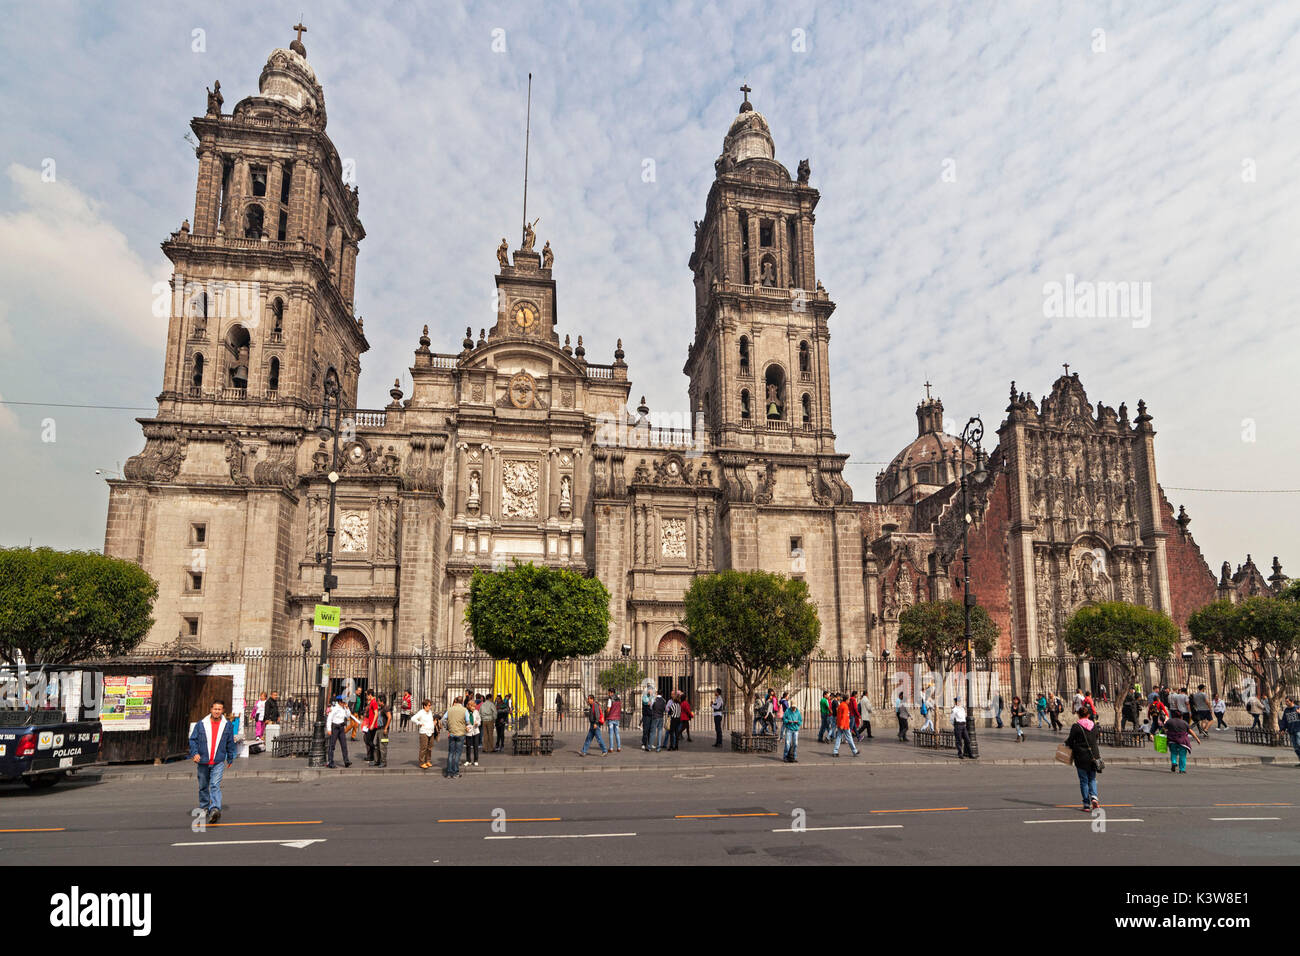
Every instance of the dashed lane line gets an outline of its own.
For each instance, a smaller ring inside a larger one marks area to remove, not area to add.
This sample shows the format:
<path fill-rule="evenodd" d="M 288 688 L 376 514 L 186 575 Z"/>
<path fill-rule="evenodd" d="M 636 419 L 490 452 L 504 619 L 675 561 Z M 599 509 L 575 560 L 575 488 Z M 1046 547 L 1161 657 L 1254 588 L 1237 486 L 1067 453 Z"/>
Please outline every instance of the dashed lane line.
<path fill-rule="evenodd" d="M 474 818 L 440 819 L 435 822 L 442 824 L 470 823 L 521 822 L 559 822 L 563 819 L 558 817 L 548 818 L 506 818 L 502 819 L 488 817 L 490 818 Z"/>
<path fill-rule="evenodd" d="M 902 829 L 904 825 L 858 825 L 854 826 L 819 827 L 787 828 L 772 829 L 772 833 L 788 833 L 834 831 L 863 830 Z"/>
<path fill-rule="evenodd" d="M 1091 815 L 1084 817 L 1065 819 L 1037 820 L 1026 820 L 1022 822 L 1030 825 L 1039 824 L 1085 823 L 1093 823 Z M 1111 818 L 1107 817 L 1104 822 L 1107 824 L 1116 823 L 1141 823 L 1146 821 L 1139 818 Z"/>
<path fill-rule="evenodd" d="M 580 834 L 548 834 L 526 835 L 494 835 L 484 836 L 483 840 L 518 840 L 541 839 L 567 839 L 590 838 L 632 837 L 638 836 L 634 831 L 624 833 L 602 833 Z"/>
<path fill-rule="evenodd" d="M 1281 817 L 1211 817 L 1210 820 L 1216 822 L 1241 821 L 1280 821 Z"/>

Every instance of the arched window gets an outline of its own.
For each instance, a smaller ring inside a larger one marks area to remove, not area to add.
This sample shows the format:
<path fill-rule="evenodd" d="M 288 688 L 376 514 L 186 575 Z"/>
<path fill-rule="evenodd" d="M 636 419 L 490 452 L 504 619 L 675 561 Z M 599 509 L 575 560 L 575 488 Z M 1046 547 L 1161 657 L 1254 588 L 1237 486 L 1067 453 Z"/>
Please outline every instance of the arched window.
<path fill-rule="evenodd" d="M 811 372 L 810 359 L 810 351 L 807 341 L 801 341 L 799 348 L 799 370 L 802 375 L 807 375 Z"/>
<path fill-rule="evenodd" d="M 245 215 L 244 232 L 244 239 L 262 239 L 264 212 L 260 205 L 253 204 L 248 207 Z"/>
<path fill-rule="evenodd" d="M 203 384 L 204 366 L 204 356 L 200 353 L 196 353 L 193 358 L 193 370 L 191 380 L 191 387 L 196 390 L 201 389 Z"/>
<path fill-rule="evenodd" d="M 270 368 L 267 387 L 269 392 L 273 393 L 278 391 L 280 372 L 280 362 L 278 358 L 272 357 L 270 364 Z"/>
<path fill-rule="evenodd" d="M 750 368 L 750 354 L 749 341 L 747 337 L 742 335 L 739 341 L 739 353 L 740 367 L 742 374 L 748 373 Z"/>
<path fill-rule="evenodd" d="M 811 400 L 809 394 L 804 393 L 801 400 L 802 408 L 802 423 L 804 427 L 808 427 L 811 423 Z"/>
<path fill-rule="evenodd" d="M 785 420 L 785 403 L 784 394 L 785 390 L 784 371 L 780 365 L 774 364 L 768 367 L 765 373 L 765 392 L 764 403 L 765 415 L 768 420 Z"/>
<path fill-rule="evenodd" d="M 748 390 L 741 390 L 741 417 L 742 421 L 747 421 L 751 419 L 750 394 Z"/>
<path fill-rule="evenodd" d="M 271 341 L 279 341 L 282 339 L 284 306 L 283 300 L 277 297 L 272 304 L 272 313 L 273 325 L 271 335 Z"/>
<path fill-rule="evenodd" d="M 236 324 L 229 329 L 225 338 L 227 377 L 227 387 L 247 389 L 249 360 L 251 340 L 249 333 L 242 325 Z"/>

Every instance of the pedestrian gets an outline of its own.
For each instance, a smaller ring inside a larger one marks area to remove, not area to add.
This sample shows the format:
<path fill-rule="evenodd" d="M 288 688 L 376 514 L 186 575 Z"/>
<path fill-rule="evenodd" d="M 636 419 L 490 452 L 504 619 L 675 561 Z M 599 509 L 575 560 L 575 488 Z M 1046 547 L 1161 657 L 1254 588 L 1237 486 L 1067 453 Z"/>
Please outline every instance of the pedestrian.
<path fill-rule="evenodd" d="M 327 726 L 330 736 L 330 740 L 327 763 L 327 767 L 333 769 L 335 765 L 334 755 L 336 741 L 341 748 L 345 768 L 351 766 L 348 756 L 347 747 L 347 728 L 353 716 L 349 711 L 345 703 L 345 698 L 341 695 L 336 697 L 333 705 L 327 717 Z"/>
<path fill-rule="evenodd" d="M 1011 726 L 1016 731 L 1018 743 L 1024 742 L 1024 736 L 1023 732 L 1025 717 L 1025 707 L 1018 695 L 1013 695 L 1010 711 L 1011 711 Z"/>
<path fill-rule="evenodd" d="M 280 706 L 278 695 L 278 691 L 272 691 L 267 700 L 264 713 L 264 729 L 273 724 L 278 725 L 281 719 Z"/>
<path fill-rule="evenodd" d="M 1081 707 L 1077 713 L 1079 719 L 1071 728 L 1064 742 L 1072 751 L 1072 761 L 1077 773 L 1082 799 L 1082 811 L 1087 812 L 1100 807 L 1097 783 L 1097 775 L 1100 764 L 1100 756 L 1097 726 Z"/>
<path fill-rule="evenodd" d="M 1051 722 L 1051 730 L 1060 732 L 1063 728 L 1063 724 L 1061 723 L 1060 716 L 1064 709 L 1064 703 L 1061 697 L 1053 692 L 1051 701 L 1049 704 L 1048 711 Z M 1082 706 L 1082 700 L 1079 705 Z"/>
<path fill-rule="evenodd" d="M 1097 713 L 1094 701 L 1090 692 L 1085 692 L 1083 702 L 1083 706 L 1089 713 L 1090 720 L 1097 721 Z"/>
<path fill-rule="evenodd" d="M 927 685 L 926 689 L 923 691 L 920 702 L 920 714 L 925 720 L 919 732 L 932 732 L 935 728 L 933 720 L 934 715 L 933 700 L 927 699 L 932 685 Z"/>
<path fill-rule="evenodd" d="M 797 762 L 798 737 L 802 722 L 802 715 L 794 701 L 790 700 L 783 712 L 782 719 L 782 730 L 784 738 L 783 761 L 792 763 Z"/>
<path fill-rule="evenodd" d="M 614 752 L 621 752 L 621 741 L 620 728 L 622 703 L 619 695 L 611 688 L 608 692 L 605 715 L 607 732 L 609 737 L 609 749 Z"/>
<path fill-rule="evenodd" d="M 824 690 L 819 705 L 820 716 L 821 720 L 817 740 L 820 743 L 824 741 L 831 728 L 829 692 Z"/>
<path fill-rule="evenodd" d="M 1003 729 L 1002 713 L 1004 706 L 1003 698 L 1000 692 L 995 695 L 995 705 L 996 709 L 995 718 L 997 729 Z"/>
<path fill-rule="evenodd" d="M 482 739 L 485 752 L 494 752 L 496 748 L 495 739 L 496 730 L 497 712 L 496 704 L 491 694 L 484 696 L 480 708 Z"/>
<path fill-rule="evenodd" d="M 482 722 L 482 716 L 479 707 L 479 701 L 473 697 L 466 701 L 465 757 L 464 766 L 478 766 L 478 760 L 481 742 Z"/>
<path fill-rule="evenodd" d="M 432 702 L 426 698 L 422 703 L 422 707 L 411 716 L 414 724 L 418 739 L 419 750 L 418 755 L 418 766 L 422 769 L 430 769 L 432 765 L 432 753 L 435 719 L 431 709 Z"/>
<path fill-rule="evenodd" d="M 362 727 L 364 740 L 367 752 L 367 763 L 373 765 L 374 761 L 374 734 L 375 718 L 379 707 L 377 699 L 373 691 L 366 691 L 365 716 Z"/>
<path fill-rule="evenodd" d="M 850 729 L 854 736 L 855 740 L 858 739 L 861 715 L 857 692 L 852 690 L 848 699 L 850 722 Z"/>
<path fill-rule="evenodd" d="M 504 697 L 497 695 L 495 699 L 496 715 L 495 725 L 496 737 L 496 744 L 494 752 L 499 752 L 503 751 L 510 715 L 510 699 L 508 694 Z"/>
<path fill-rule="evenodd" d="M 1211 709 L 1217 723 L 1216 722 L 1215 730 L 1226 730 L 1230 729 L 1224 720 L 1224 716 L 1226 712 L 1226 704 L 1217 693 L 1213 697 Z"/>
<path fill-rule="evenodd" d="M 605 715 L 604 710 L 596 700 L 594 694 L 588 694 L 586 699 L 585 716 L 589 726 L 588 733 L 578 754 L 583 757 L 587 756 L 588 747 L 593 739 L 598 743 L 602 756 L 607 755 L 608 751 L 604 741 L 603 728 L 605 721 Z"/>
<path fill-rule="evenodd" d="M 1137 711 L 1139 696 L 1136 692 L 1136 689 L 1131 689 L 1126 695 L 1121 707 L 1121 723 L 1120 728 L 1122 732 L 1126 725 L 1131 723 L 1136 728 L 1138 724 L 1138 716 Z"/>
<path fill-rule="evenodd" d="M 900 692 L 895 704 L 895 708 L 898 721 L 898 739 L 903 742 L 907 741 L 908 720 L 910 719 L 910 713 L 904 700 L 904 693 Z"/>
<path fill-rule="evenodd" d="M 868 739 L 873 739 L 871 720 L 871 715 L 873 712 L 873 708 L 864 689 L 859 696 L 859 708 L 861 716 L 861 728 L 859 731 L 858 739 L 860 740 L 864 731 Z"/>
<path fill-rule="evenodd" d="M 642 711 L 641 715 L 642 721 L 642 749 L 648 752 L 653 726 L 653 717 L 652 704 L 653 700 L 648 689 L 644 689 L 641 698 Z"/>
<path fill-rule="evenodd" d="M 1289 696 L 1285 700 L 1286 705 L 1279 722 L 1280 728 L 1288 734 L 1291 745 L 1298 758 L 1300 758 L 1300 711 L 1297 707 L 1295 697 Z"/>
<path fill-rule="evenodd" d="M 1108 701 L 1106 684 L 1100 682 L 1099 689 L 1099 698 L 1102 703 L 1107 703 Z"/>
<path fill-rule="evenodd" d="M 850 719 L 849 708 L 847 700 L 841 699 L 837 707 L 836 716 L 836 728 L 835 741 L 831 757 L 838 757 L 838 752 L 842 742 L 848 743 L 855 757 L 859 755 L 850 727 Z"/>
<path fill-rule="evenodd" d="M 378 768 L 386 768 L 388 747 L 392 716 L 387 700 L 384 694 L 376 697 L 378 704 L 376 711 L 373 735 L 376 760 L 374 765 Z"/>
<path fill-rule="evenodd" d="M 722 736 L 722 727 L 725 710 L 725 702 L 723 696 L 722 688 L 717 688 L 715 692 L 715 696 L 711 704 L 711 708 L 715 729 L 715 740 L 714 747 L 722 747 L 723 743 Z"/>
<path fill-rule="evenodd" d="M 555 700 L 556 716 L 557 722 L 562 719 L 565 707 L 562 693 L 557 691 Z"/>
<path fill-rule="evenodd" d="M 463 705 L 463 697 L 457 696 L 445 715 L 448 738 L 448 759 L 443 772 L 444 778 L 457 778 L 461 776 L 460 764 L 466 735 L 468 713 Z"/>
<path fill-rule="evenodd" d="M 753 712 L 753 722 L 751 730 L 752 736 L 758 736 L 763 735 L 766 726 L 767 716 L 768 700 L 766 696 L 762 694 L 757 694 L 754 699 Z"/>
<path fill-rule="evenodd" d="M 1076 713 L 1084 704 L 1085 696 L 1081 688 L 1077 688 L 1072 701 L 1071 712 Z"/>
<path fill-rule="evenodd" d="M 1261 729 L 1261 719 L 1264 713 L 1260 698 L 1256 696 L 1252 696 L 1248 701 L 1246 705 L 1247 712 L 1252 718 L 1252 723 L 1250 729 Z"/>
<path fill-rule="evenodd" d="M 661 691 L 657 691 L 655 696 L 650 706 L 651 717 L 650 724 L 650 742 L 654 747 L 647 747 L 657 753 L 660 749 L 663 741 L 664 727 L 664 719 L 667 712 L 667 703 Z"/>
<path fill-rule="evenodd" d="M 1048 702 L 1045 690 L 1041 692 L 1036 700 L 1037 722 L 1037 728 L 1042 730 L 1047 714 Z"/>
<path fill-rule="evenodd" d="M 693 711 L 690 705 L 689 700 L 684 690 L 681 695 L 680 703 L 681 711 L 679 731 L 677 735 L 679 742 L 683 733 L 688 742 L 693 742 L 690 733 L 690 721 L 693 716 Z"/>
<path fill-rule="evenodd" d="M 1151 727 L 1151 731 L 1152 735 L 1159 731 L 1169 716 L 1168 710 L 1157 694 L 1152 699 L 1148 706 L 1148 717 Z"/>
<path fill-rule="evenodd" d="M 1191 704 L 1193 719 L 1198 730 L 1203 734 L 1207 733 L 1213 718 L 1212 707 L 1208 696 L 1205 691 L 1205 684 L 1199 684 L 1196 690 L 1191 696 Z"/>
<path fill-rule="evenodd" d="M 1186 773 L 1186 757 L 1190 749 L 1190 740 L 1195 739 L 1199 744 L 1201 740 L 1185 719 L 1177 714 L 1173 714 L 1166 722 L 1164 726 L 1171 764 L 1171 772 Z"/>
<path fill-rule="evenodd" d="M 405 732 L 410 722 L 413 710 L 413 697 L 411 692 L 408 688 L 403 694 L 401 699 L 400 720 L 399 730 Z"/>
<path fill-rule="evenodd" d="M 958 759 L 973 758 L 968 728 L 966 708 L 962 707 L 960 698 L 955 698 L 951 712 L 951 716 L 954 730 L 954 736 Z"/>
<path fill-rule="evenodd" d="M 205 823 L 215 823 L 220 819 L 222 798 L 221 783 L 225 770 L 233 764 L 236 754 L 233 727 L 224 715 L 226 701 L 218 699 L 212 702 L 208 718 L 197 721 L 189 736 L 189 754 L 196 766 L 199 788 L 199 816 Z"/>
<path fill-rule="evenodd" d="M 679 746 L 681 710 L 679 690 L 673 690 L 666 706 L 667 745 L 665 749 L 674 751 L 678 750 Z"/>
<path fill-rule="evenodd" d="M 267 696 L 266 692 L 262 692 L 258 700 L 255 705 L 255 739 L 259 741 L 263 740 L 264 735 L 265 717 L 265 711 Z"/>

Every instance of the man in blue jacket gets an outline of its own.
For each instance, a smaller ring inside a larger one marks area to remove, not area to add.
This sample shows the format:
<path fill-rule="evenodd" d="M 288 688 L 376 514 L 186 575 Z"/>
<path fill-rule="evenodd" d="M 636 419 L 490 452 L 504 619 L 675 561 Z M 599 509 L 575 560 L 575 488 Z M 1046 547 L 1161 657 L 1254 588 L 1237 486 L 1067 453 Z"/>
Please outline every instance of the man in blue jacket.
<path fill-rule="evenodd" d="M 236 749 L 232 724 L 224 717 L 225 701 L 215 700 L 212 704 L 209 717 L 199 720 L 192 731 L 189 740 L 189 753 L 197 769 L 199 784 L 199 803 L 208 823 L 217 823 L 221 813 L 221 782 L 226 768 L 233 764 L 236 754 Z"/>

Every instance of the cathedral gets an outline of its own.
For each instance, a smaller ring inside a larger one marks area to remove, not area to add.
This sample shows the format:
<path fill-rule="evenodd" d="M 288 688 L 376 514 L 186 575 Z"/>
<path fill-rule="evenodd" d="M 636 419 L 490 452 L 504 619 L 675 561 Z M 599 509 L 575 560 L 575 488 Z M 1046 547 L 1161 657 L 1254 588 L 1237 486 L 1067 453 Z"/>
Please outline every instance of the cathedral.
<path fill-rule="evenodd" d="M 1000 627 L 1000 654 L 1060 656 L 1063 622 L 1081 604 L 1120 598 L 1167 611 L 1184 631 L 1189 612 L 1225 593 L 1272 593 L 1286 582 L 1277 562 L 1266 580 L 1252 562 L 1217 581 L 1156 480 L 1153 416 L 1090 401 L 1077 372 L 1062 374 L 1039 402 L 1013 385 L 994 448 L 978 450 L 943 432 L 943 403 L 928 393 L 917 409 L 918 437 L 876 478 L 876 502 L 855 502 L 832 426 L 828 328 L 835 308 L 817 270 L 813 244 L 817 191 L 806 159 L 791 173 L 778 159 L 768 122 L 745 97 L 725 134 L 689 264 L 695 287 L 694 338 L 684 361 L 692 417 L 675 428 L 652 424 L 644 399 L 632 410 L 632 381 L 620 342 L 609 364 L 593 361 L 563 328 L 551 250 L 526 223 L 518 248 L 497 247 L 495 324 L 456 343 L 425 327 L 412 356 L 409 396 L 396 380 L 384 409 L 356 408 L 365 330 L 353 307 L 361 224 L 358 199 L 326 130 L 325 100 L 300 34 L 287 48 L 272 51 L 253 94 L 226 113 L 219 83 L 208 94 L 205 114 L 192 120 L 199 169 L 193 215 L 161 245 L 174 267 L 163 385 L 155 417 L 141 419 L 145 445 L 110 485 L 105 553 L 138 562 L 160 583 L 149 644 L 293 650 L 312 635 L 312 614 L 323 593 L 331 479 L 337 493 L 332 602 L 342 608 L 339 653 L 465 648 L 464 613 L 471 573 L 519 559 L 595 574 L 611 591 L 610 649 L 652 655 L 684 652 L 683 595 L 694 576 L 722 569 L 762 569 L 804 577 L 818 608 L 825 656 L 880 654 L 895 647 L 899 613 L 911 604 L 961 593 L 962 470 L 970 487 L 971 588 Z M 338 446 L 319 433 L 325 394 L 336 394 L 343 410 Z"/>

